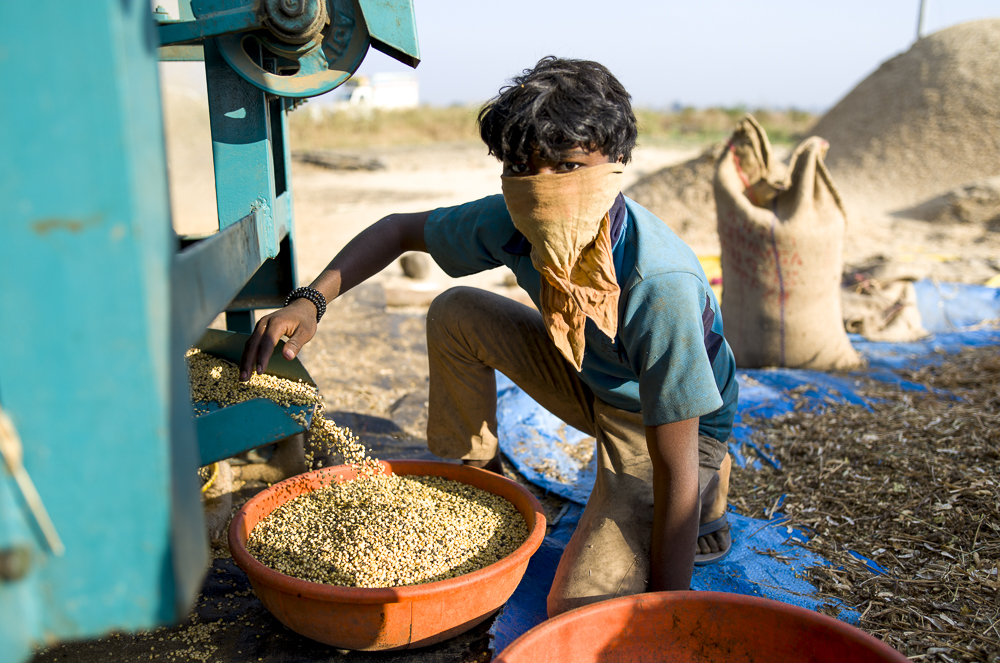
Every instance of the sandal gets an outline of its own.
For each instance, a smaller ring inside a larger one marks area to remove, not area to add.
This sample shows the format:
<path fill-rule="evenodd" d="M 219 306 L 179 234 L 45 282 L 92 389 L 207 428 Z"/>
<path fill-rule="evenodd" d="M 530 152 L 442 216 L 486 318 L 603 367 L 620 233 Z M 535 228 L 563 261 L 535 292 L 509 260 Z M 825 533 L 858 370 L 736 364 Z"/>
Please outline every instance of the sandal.
<path fill-rule="evenodd" d="M 715 563 L 720 561 L 728 555 L 732 548 L 732 539 L 730 535 L 730 526 L 727 515 L 725 514 L 717 519 L 701 525 L 698 534 L 699 538 L 715 532 L 719 532 L 723 534 L 722 539 L 724 545 L 723 549 L 716 552 L 706 553 L 696 553 L 694 563 L 697 567 Z"/>

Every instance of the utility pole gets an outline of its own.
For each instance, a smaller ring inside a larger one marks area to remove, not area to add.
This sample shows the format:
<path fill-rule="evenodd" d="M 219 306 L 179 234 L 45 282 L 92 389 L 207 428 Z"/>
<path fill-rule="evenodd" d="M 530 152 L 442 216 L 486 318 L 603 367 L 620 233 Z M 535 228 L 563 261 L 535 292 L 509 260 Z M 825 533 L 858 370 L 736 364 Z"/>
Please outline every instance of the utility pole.
<path fill-rule="evenodd" d="M 925 36 L 925 23 L 927 11 L 927 0 L 920 0 L 918 20 L 917 31 L 917 41 Z"/>

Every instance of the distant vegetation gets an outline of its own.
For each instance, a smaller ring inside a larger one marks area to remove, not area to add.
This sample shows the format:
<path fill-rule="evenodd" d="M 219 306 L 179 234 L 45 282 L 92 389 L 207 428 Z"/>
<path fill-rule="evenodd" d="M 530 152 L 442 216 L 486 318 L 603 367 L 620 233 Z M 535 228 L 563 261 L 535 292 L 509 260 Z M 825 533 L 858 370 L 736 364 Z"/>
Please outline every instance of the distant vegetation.
<path fill-rule="evenodd" d="M 704 144 L 713 143 L 728 137 L 741 117 L 749 111 L 764 128 L 772 144 L 795 144 L 807 136 L 807 132 L 818 119 L 817 115 L 803 111 L 793 110 L 778 111 L 763 109 L 749 110 L 745 107 L 697 109 L 689 107 L 676 112 L 653 111 L 641 109 L 636 111 L 640 131 L 639 142 L 647 144 L 666 144 L 687 143 Z"/>
<path fill-rule="evenodd" d="M 478 109 L 458 106 L 446 107 L 423 106 L 413 109 L 384 111 L 380 110 L 358 111 L 352 110 L 314 114 L 308 104 L 289 115 L 289 127 L 293 146 L 297 149 L 324 149 L 353 148 L 424 144 L 439 142 L 469 142 L 478 140 L 475 122 Z"/>
<path fill-rule="evenodd" d="M 336 149 L 426 144 L 438 142 L 466 142 L 479 140 L 475 122 L 479 107 L 436 107 L 426 106 L 408 110 L 355 112 L 347 111 L 317 114 L 307 104 L 290 115 L 290 132 L 295 149 Z M 737 107 L 699 109 L 687 108 L 674 112 L 641 109 L 636 112 L 640 130 L 639 145 L 709 144 L 727 137 L 747 108 Z M 768 133 L 773 144 L 794 144 L 803 138 L 818 118 L 813 114 L 796 110 L 778 111 L 759 109 L 751 111 Z"/>

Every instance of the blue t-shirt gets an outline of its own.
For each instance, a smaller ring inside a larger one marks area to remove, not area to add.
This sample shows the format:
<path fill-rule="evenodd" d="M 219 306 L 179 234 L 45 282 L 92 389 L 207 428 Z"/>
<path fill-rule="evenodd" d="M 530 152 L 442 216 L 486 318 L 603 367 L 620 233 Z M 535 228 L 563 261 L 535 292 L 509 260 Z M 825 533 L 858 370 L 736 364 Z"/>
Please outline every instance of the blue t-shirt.
<path fill-rule="evenodd" d="M 585 327 L 586 346 L 580 377 L 603 402 L 631 412 L 642 412 L 644 425 L 655 426 L 700 417 L 699 432 L 724 442 L 731 434 L 738 394 L 733 353 L 724 338 L 720 308 L 694 252 L 664 223 L 632 200 L 625 198 L 626 219 L 623 233 L 613 248 L 617 282 L 620 287 L 618 334 L 611 340 L 588 318 Z M 518 236 L 501 194 L 457 206 L 433 210 L 425 224 L 425 243 L 430 254 L 448 275 L 458 277 L 505 265 L 514 272 L 518 282 L 539 308 L 540 276 L 526 251 L 510 251 L 511 241 Z"/>

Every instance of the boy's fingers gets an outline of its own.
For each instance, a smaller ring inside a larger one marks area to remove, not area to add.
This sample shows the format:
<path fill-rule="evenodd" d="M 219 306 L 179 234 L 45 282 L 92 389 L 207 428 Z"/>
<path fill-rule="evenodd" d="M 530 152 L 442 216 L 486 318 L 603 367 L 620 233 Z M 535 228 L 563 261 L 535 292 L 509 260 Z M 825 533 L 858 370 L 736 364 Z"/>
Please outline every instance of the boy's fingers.
<path fill-rule="evenodd" d="M 240 380 L 248 381 L 253 372 L 262 373 L 267 369 L 268 363 L 278 340 L 285 333 L 284 329 L 289 326 L 276 320 L 265 317 L 258 322 L 252 335 L 245 345 L 240 364 Z"/>
<path fill-rule="evenodd" d="M 266 371 L 268 363 L 278 340 L 282 334 L 273 328 L 269 328 L 263 335 L 261 339 L 256 358 L 256 367 L 257 373 L 262 373 Z"/>
<path fill-rule="evenodd" d="M 266 327 L 266 321 L 262 319 L 257 324 L 253 333 L 244 346 L 240 361 L 240 374 L 239 379 L 242 381 L 248 381 L 256 365 L 257 361 L 258 350 L 261 338 Z"/>
<path fill-rule="evenodd" d="M 284 357 L 290 360 L 295 358 L 303 345 L 311 339 L 314 331 L 292 311 L 284 311 L 262 318 L 257 324 L 253 333 L 246 343 L 239 364 L 240 380 L 244 381 L 249 380 L 253 372 L 262 373 L 267 369 L 269 361 L 279 340 L 284 336 L 289 336 L 283 352 Z"/>
<path fill-rule="evenodd" d="M 283 355 L 286 359 L 291 360 L 296 357 L 305 343 L 311 338 L 311 334 L 306 331 L 303 326 L 299 326 L 296 330 L 288 339 L 284 344 Z"/>

